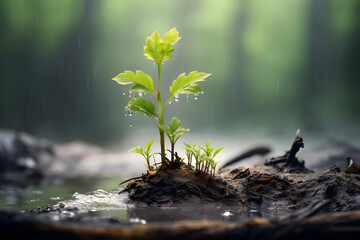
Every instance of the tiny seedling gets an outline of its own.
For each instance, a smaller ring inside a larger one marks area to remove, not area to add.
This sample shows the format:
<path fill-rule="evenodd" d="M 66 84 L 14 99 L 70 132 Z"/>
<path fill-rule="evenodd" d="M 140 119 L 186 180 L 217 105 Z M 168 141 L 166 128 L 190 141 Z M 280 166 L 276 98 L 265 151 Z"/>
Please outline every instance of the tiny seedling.
<path fill-rule="evenodd" d="M 190 129 L 185 129 L 180 127 L 181 123 L 179 119 L 176 116 L 172 118 L 173 119 L 169 122 L 169 126 L 162 125 L 156 124 L 158 127 L 158 128 L 164 130 L 167 135 L 171 144 L 171 162 L 175 161 L 174 160 L 175 150 L 175 144 L 181 136 L 188 132 L 189 130 Z"/>
<path fill-rule="evenodd" d="M 154 155 L 152 154 L 151 153 L 151 147 L 154 141 L 154 139 L 146 143 L 145 148 L 146 146 L 146 150 L 143 150 L 143 148 L 139 146 L 133 148 L 128 151 L 140 154 L 144 157 L 146 161 L 146 165 L 145 165 L 149 171 L 153 170 L 153 168 L 150 163 L 150 158 Z"/>
<path fill-rule="evenodd" d="M 164 123 L 164 112 L 167 105 L 174 98 L 178 100 L 180 94 L 194 94 L 196 99 L 198 94 L 203 92 L 202 88 L 197 84 L 211 75 L 203 72 L 193 71 L 188 74 L 182 73 L 174 80 L 169 88 L 169 96 L 165 102 L 163 102 L 163 96 L 161 90 L 161 81 L 162 66 L 165 61 L 170 59 L 174 50 L 174 46 L 180 40 L 179 33 L 175 28 L 173 28 L 162 36 L 155 30 L 150 37 L 147 37 L 144 48 L 144 55 L 150 60 L 155 62 L 157 67 L 158 83 L 157 89 L 155 89 L 153 80 L 150 76 L 139 70 L 135 72 L 129 71 L 125 71 L 112 79 L 122 85 L 131 85 L 129 89 L 129 93 L 134 92 L 138 92 L 139 98 L 133 97 L 125 107 L 126 109 L 143 114 L 149 118 L 155 119 L 159 122 L 155 123 L 159 131 L 160 138 L 161 158 L 161 166 L 177 166 L 173 161 L 180 161 L 175 152 L 175 144 L 181 136 L 190 131 L 180 127 L 181 121 L 174 116 L 167 127 Z M 200 158 L 200 149 L 196 144 L 191 146 L 193 149 L 186 149 L 188 158 L 190 162 L 188 163 L 191 167 L 191 159 L 193 155 L 196 161 L 196 170 L 199 170 Z M 150 148 L 154 140 L 147 143 L 147 150 L 143 151 L 139 146 L 129 150 L 143 155 L 146 160 L 148 169 L 151 170 L 150 159 Z M 168 137 L 171 145 L 171 157 L 169 160 L 166 156 L 165 147 L 165 132 Z M 156 100 L 155 104 L 151 101 L 144 98 L 147 93 L 155 95 Z M 210 162 L 206 161 L 208 166 L 216 166 Z M 212 155 L 209 159 L 216 156 Z"/>
<path fill-rule="evenodd" d="M 203 173 L 210 172 L 210 174 L 215 173 L 216 166 L 217 166 L 220 161 L 216 162 L 215 162 L 214 158 L 222 151 L 224 150 L 224 147 L 216 149 L 212 147 L 210 147 L 210 145 L 212 141 L 210 140 L 205 144 L 205 148 L 200 146 L 198 147 L 202 149 L 204 153 L 200 158 L 201 158 L 201 162 L 206 162 L 203 164 L 202 171 Z M 209 170 L 209 167 L 213 168 L 211 169 L 213 170 Z"/>

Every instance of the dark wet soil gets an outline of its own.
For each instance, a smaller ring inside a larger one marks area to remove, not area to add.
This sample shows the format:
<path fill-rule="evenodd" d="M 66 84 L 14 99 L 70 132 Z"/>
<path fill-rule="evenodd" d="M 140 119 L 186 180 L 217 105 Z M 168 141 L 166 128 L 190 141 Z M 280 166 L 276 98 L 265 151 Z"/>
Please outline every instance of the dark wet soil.
<path fill-rule="evenodd" d="M 191 203 L 220 202 L 231 204 L 236 196 L 235 188 L 227 183 L 228 182 L 220 177 L 212 177 L 209 175 L 202 175 L 184 164 L 179 168 L 162 168 L 156 171 L 152 171 L 142 176 L 141 179 L 131 181 L 124 190 L 128 192 L 131 201 L 139 201 L 147 203 L 149 205 L 158 205 L 182 203 L 187 202 Z"/>
<path fill-rule="evenodd" d="M 266 166 L 253 169 L 237 168 L 226 168 L 220 170 L 219 176 L 211 179 L 197 174 L 194 170 L 184 167 L 180 169 L 165 169 L 148 173 L 140 179 L 130 182 L 124 191 L 129 192 L 129 202 L 143 202 L 149 205 L 161 206 L 166 205 L 178 206 L 187 205 L 189 206 L 194 203 L 220 203 L 231 206 L 237 206 L 247 208 L 268 209 L 275 212 L 282 208 L 291 211 L 303 208 L 323 200 L 329 200 L 329 205 L 322 211 L 327 212 L 352 211 L 360 209 L 360 175 L 347 173 L 334 166 L 323 172 L 319 173 L 284 173 L 275 171 Z"/>

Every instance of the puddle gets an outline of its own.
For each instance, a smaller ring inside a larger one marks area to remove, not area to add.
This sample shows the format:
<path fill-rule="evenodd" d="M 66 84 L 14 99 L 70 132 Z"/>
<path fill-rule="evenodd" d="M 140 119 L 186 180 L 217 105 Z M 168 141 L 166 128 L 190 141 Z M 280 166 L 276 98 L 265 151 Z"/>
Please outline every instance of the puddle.
<path fill-rule="evenodd" d="M 203 220 L 201 219 L 227 221 L 244 222 L 254 217 L 259 217 L 270 218 L 286 214 L 286 212 L 274 212 L 273 209 L 264 209 L 246 208 L 238 206 L 226 206 L 222 204 L 202 204 L 198 203 L 179 207 L 166 207 L 148 206 L 144 204 L 134 205 L 126 203 L 127 198 L 127 194 L 118 194 L 119 190 L 113 190 L 121 180 L 110 178 L 103 178 L 95 180 L 72 178 L 70 179 L 65 179 L 59 184 L 35 188 L 24 189 L 13 187 L 0 188 L 0 208 L 13 211 L 24 212 L 40 207 L 49 206 L 59 206 L 62 202 L 65 206 L 60 215 L 56 212 L 50 212 L 48 219 L 51 221 L 57 221 L 64 218 L 69 219 L 77 216 L 88 217 L 114 217 L 122 222 L 136 224 L 146 224 L 154 222 L 172 222 L 184 220 Z M 77 211 L 70 211 L 66 209 L 77 209 Z M 99 190 L 90 191 L 97 188 Z"/>

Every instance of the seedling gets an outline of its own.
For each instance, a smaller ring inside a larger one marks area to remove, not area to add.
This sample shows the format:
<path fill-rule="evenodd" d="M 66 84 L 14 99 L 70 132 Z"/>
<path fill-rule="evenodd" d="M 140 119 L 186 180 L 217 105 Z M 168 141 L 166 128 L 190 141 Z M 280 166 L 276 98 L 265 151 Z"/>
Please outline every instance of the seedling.
<path fill-rule="evenodd" d="M 181 136 L 188 132 L 189 130 L 190 129 L 185 129 L 180 127 L 181 123 L 179 119 L 176 116 L 172 118 L 173 119 L 169 122 L 169 126 L 162 125 L 156 124 L 158 127 L 158 128 L 164 130 L 167 135 L 171 144 L 171 162 L 175 161 L 174 160 L 175 150 L 175 144 Z"/>
<path fill-rule="evenodd" d="M 146 143 L 145 148 L 146 146 L 146 150 L 143 150 L 143 148 L 139 146 L 133 148 L 128 151 L 140 154 L 145 158 L 146 162 L 147 165 L 145 165 L 149 171 L 153 170 L 153 168 L 150 163 L 150 158 L 154 155 L 152 154 L 151 153 L 151 147 L 154 141 L 154 139 Z"/>
<path fill-rule="evenodd" d="M 203 92 L 202 88 L 197 84 L 204 80 L 212 74 L 195 71 L 190 72 L 188 75 L 182 73 L 174 80 L 169 88 L 169 98 L 163 103 L 161 88 L 161 75 L 162 65 L 166 60 L 170 59 L 174 50 L 174 46 L 180 39 L 179 32 L 174 28 L 165 33 L 163 37 L 155 30 L 150 37 L 147 37 L 144 48 L 144 55 L 150 60 L 155 62 L 157 67 L 158 83 L 157 91 L 155 90 L 153 80 L 150 76 L 139 70 L 135 72 L 129 71 L 124 71 L 112 79 L 122 85 L 131 85 L 128 92 L 138 92 L 139 98 L 133 97 L 125 107 L 128 110 L 141 113 L 150 118 L 154 118 L 158 121 L 156 125 L 159 131 L 161 152 L 161 166 L 174 166 L 174 161 L 179 161 L 175 153 L 175 144 L 182 135 L 190 130 L 179 127 L 181 123 L 178 118 L 173 117 L 168 126 L 164 125 L 164 112 L 167 105 L 174 98 L 178 100 L 180 94 L 193 94 L 196 98 L 198 94 Z M 193 150 L 187 152 L 192 154 L 196 161 L 196 169 L 200 163 L 200 148 L 195 145 Z M 152 169 L 148 155 L 141 148 L 137 147 L 130 150 L 130 151 L 142 154 L 145 158 L 147 162 L 149 171 Z M 171 145 L 171 159 L 166 158 L 165 145 L 165 132 L 167 135 Z M 156 98 L 156 104 L 142 97 L 147 93 L 153 94 Z M 153 140 L 148 143 L 151 147 Z M 210 162 L 208 165 L 213 166 Z M 191 159 L 189 164 L 191 167 Z M 150 148 L 146 150 L 150 151 Z"/>
<path fill-rule="evenodd" d="M 215 173 L 216 166 L 217 166 L 220 161 L 216 162 L 215 161 L 214 159 L 220 152 L 224 150 L 224 147 L 216 149 L 212 147 L 210 147 L 210 145 L 212 141 L 210 140 L 205 144 L 205 148 L 200 146 L 198 147 L 201 148 L 204 152 L 204 153 L 201 157 L 201 162 L 206 162 L 203 165 L 202 171 L 203 173 L 210 172 L 210 174 Z M 213 168 L 211 169 L 213 170 L 209 170 L 209 167 Z"/>

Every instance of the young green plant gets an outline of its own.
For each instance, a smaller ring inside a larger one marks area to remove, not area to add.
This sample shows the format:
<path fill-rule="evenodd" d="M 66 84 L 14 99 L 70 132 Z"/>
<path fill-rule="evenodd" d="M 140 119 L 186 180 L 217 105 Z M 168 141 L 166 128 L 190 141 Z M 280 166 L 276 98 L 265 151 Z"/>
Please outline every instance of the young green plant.
<path fill-rule="evenodd" d="M 167 135 L 171 144 L 171 162 L 174 162 L 175 148 L 175 144 L 181 136 L 188 132 L 190 130 L 188 129 L 180 128 L 181 122 L 175 115 L 169 123 L 169 126 L 156 124 L 158 127 L 158 128 L 163 130 Z"/>
<path fill-rule="evenodd" d="M 166 165 L 165 148 L 165 138 L 164 134 L 165 130 L 162 126 L 164 126 L 164 113 L 167 103 L 172 100 L 173 97 L 178 98 L 180 94 L 197 94 L 203 91 L 198 85 L 198 82 L 203 81 L 211 74 L 201 72 L 193 71 L 187 75 L 184 73 L 180 74 L 173 82 L 169 89 L 170 93 L 168 98 L 164 103 L 162 102 L 161 83 L 161 75 L 162 65 L 166 60 L 170 59 L 174 50 L 174 46 L 180 39 L 179 32 L 174 28 L 165 33 L 163 37 L 155 30 L 150 37 L 147 37 L 144 48 L 144 55 L 150 60 L 155 62 L 157 66 L 158 80 L 158 87 L 155 91 L 153 79 L 150 76 L 139 70 L 135 73 L 131 71 L 126 71 L 113 78 L 113 80 L 122 85 L 131 85 L 128 91 L 135 91 L 139 93 L 140 98 L 132 98 L 126 106 L 128 110 L 144 114 L 145 115 L 150 118 L 154 118 L 158 120 L 158 128 L 160 137 L 161 157 L 161 164 Z M 156 98 L 157 111 L 154 103 L 140 96 L 144 93 L 148 93 L 153 94 Z M 172 161 L 174 158 L 174 152 L 172 151 Z M 169 137 L 171 143 L 171 138 Z"/>
<path fill-rule="evenodd" d="M 150 163 L 150 158 L 154 155 L 152 154 L 151 153 L 151 147 L 154 141 L 154 139 L 149 141 L 148 141 L 145 146 L 146 149 L 144 151 L 142 147 L 138 146 L 133 148 L 128 151 L 140 154 L 145 158 L 147 166 L 146 164 L 146 166 L 149 171 L 152 171 L 153 169 L 153 168 Z"/>
<path fill-rule="evenodd" d="M 216 149 L 212 147 L 210 147 L 210 145 L 212 141 L 210 140 L 205 143 L 205 147 L 203 147 L 199 146 L 199 148 L 203 150 L 204 154 L 201 155 L 201 161 L 204 162 L 202 171 L 203 173 L 203 174 L 209 171 L 211 176 L 213 171 L 214 174 L 215 172 L 216 167 L 219 162 L 215 162 L 214 158 L 222 151 L 224 150 L 224 147 Z M 212 170 L 208 171 L 211 166 Z"/>

